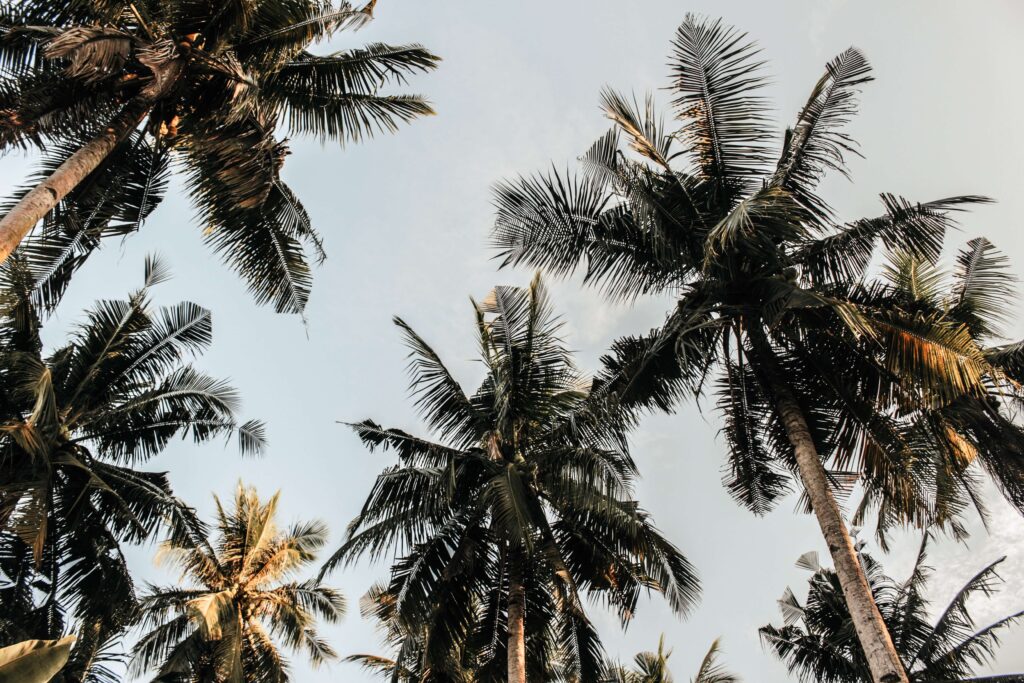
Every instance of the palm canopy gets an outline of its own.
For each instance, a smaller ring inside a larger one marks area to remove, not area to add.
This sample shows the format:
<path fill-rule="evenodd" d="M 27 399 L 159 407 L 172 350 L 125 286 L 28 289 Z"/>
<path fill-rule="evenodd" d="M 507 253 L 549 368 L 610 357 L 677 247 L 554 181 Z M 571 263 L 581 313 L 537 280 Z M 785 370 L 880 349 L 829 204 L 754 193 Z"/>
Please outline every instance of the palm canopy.
<path fill-rule="evenodd" d="M 398 596 L 393 593 L 386 584 L 379 584 L 371 588 L 360 602 L 360 610 L 363 618 L 375 620 L 384 642 L 393 655 L 389 656 L 370 654 L 355 654 L 345 657 L 346 662 L 358 664 L 366 671 L 380 678 L 397 683 L 421 683 L 444 680 L 448 683 L 473 683 L 476 679 L 479 653 L 473 650 L 470 643 L 462 643 L 457 658 L 449 658 L 448 665 L 442 676 L 431 670 L 431 663 L 427 657 L 429 633 L 426 624 L 411 624 L 401 620 L 395 608 Z"/>
<path fill-rule="evenodd" d="M 910 577 L 901 582 L 886 576 L 878 562 L 865 552 L 861 554 L 876 601 L 911 680 L 923 683 L 945 683 L 977 681 L 1008 683 L 1024 680 L 1023 674 L 975 676 L 975 669 L 990 664 L 1001 633 L 1024 617 L 1024 611 L 1017 612 L 980 627 L 968 608 L 972 597 L 993 595 L 1002 581 L 996 572 L 1005 557 L 987 565 L 960 588 L 941 612 L 936 612 L 927 596 L 928 584 L 934 571 L 926 562 L 930 535 L 925 533 Z M 818 566 L 816 553 L 807 553 L 797 565 L 812 570 L 806 602 L 802 605 L 788 588 L 779 602 L 785 624 L 780 627 L 770 625 L 760 628 L 763 643 L 802 681 L 821 683 L 858 683 L 871 681 L 863 654 L 856 640 L 837 578 L 832 570 Z"/>
<path fill-rule="evenodd" d="M 238 394 L 228 384 L 197 371 L 187 360 L 209 345 L 212 331 L 209 311 L 188 302 L 161 309 L 152 308 L 149 289 L 167 276 L 167 270 L 156 260 L 147 260 L 144 286 L 124 300 L 98 302 L 63 345 L 47 353 L 40 337 L 42 317 L 24 294 L 31 280 L 17 257 L 4 263 L 0 301 L 0 501 L 0 570 L 4 576 L 2 620 L 4 641 L 60 636 L 72 618 L 80 635 L 71 664 L 90 648 L 98 648 L 124 625 L 134 603 L 134 589 L 120 549 L 122 543 L 150 539 L 160 528 L 181 534 L 195 524 L 191 511 L 173 495 L 166 473 L 140 470 L 138 465 L 160 452 L 177 435 L 199 442 L 235 434 L 243 454 L 262 451 L 263 427 L 256 421 L 237 422 Z"/>
<path fill-rule="evenodd" d="M 361 9 L 328 0 L 272 0 L 217 2 L 210 0 L 138 0 L 128 3 L 99 0 L 25 0 L 0 4 L 0 151 L 33 145 L 46 150 L 34 185 L 39 185 L 100 132 L 127 117 L 124 134 L 102 162 L 47 213 L 36 236 L 21 246 L 34 274 L 33 288 L 41 295 L 63 287 L 76 268 L 107 238 L 136 231 L 165 194 L 172 161 L 178 162 L 208 243 L 244 278 L 259 302 L 271 302 L 279 312 L 302 312 L 311 287 L 309 260 L 323 258 L 321 241 L 300 201 L 279 176 L 288 148 L 283 135 L 356 142 L 433 111 L 423 97 L 383 93 L 382 88 L 435 68 L 439 59 L 421 46 L 374 44 L 324 55 L 310 51 L 339 31 L 356 28 L 371 19 L 373 3 Z M 7 208 L 8 214 L 30 188 L 24 189 Z"/>
<path fill-rule="evenodd" d="M 283 683 L 289 679 L 287 661 L 281 653 L 279 643 L 304 654 L 314 666 L 336 658 L 334 651 L 317 633 L 318 620 L 333 624 L 343 615 L 345 604 L 340 593 L 313 580 L 297 580 L 297 575 L 312 564 L 326 540 L 327 528 L 321 521 L 301 523 L 282 529 L 275 522 L 279 493 L 263 503 L 255 490 L 239 484 L 230 510 L 225 508 L 217 498 L 216 539 L 212 542 L 200 533 L 165 541 L 157 558 L 162 564 L 181 571 L 183 585 L 164 587 L 150 586 L 140 603 L 141 627 L 148 631 L 133 648 L 132 675 L 139 675 L 148 670 L 157 670 L 157 680 L 214 683 Z"/>
<path fill-rule="evenodd" d="M 715 388 L 730 452 L 725 484 L 738 501 L 761 514 L 791 489 L 796 461 L 769 384 L 782 377 L 791 385 L 820 456 L 830 463 L 830 483 L 841 492 L 858 479 L 869 489 L 868 507 L 883 507 L 880 529 L 897 521 L 949 523 L 974 493 L 973 471 L 981 464 L 1019 509 L 1024 510 L 1021 433 L 1006 417 L 999 391 L 1016 394 L 1015 383 L 1003 381 L 1020 348 L 988 349 L 1000 333 L 998 304 L 1010 280 L 991 244 L 974 240 L 960 256 L 952 288 L 925 310 L 906 290 L 919 283 L 897 277 L 867 283 L 879 246 L 916 269 L 932 269 L 959 211 L 988 200 L 973 195 L 921 203 L 883 194 L 884 213 L 843 223 L 815 189 L 826 172 L 848 173 L 843 159 L 857 149 L 842 127 L 855 112 L 857 89 L 872 78 L 868 61 L 853 47 L 829 62 L 772 164 L 768 105 L 760 93 L 765 81 L 758 48 L 742 34 L 718 22 L 688 15 L 673 43 L 671 92 L 678 128 L 667 131 L 650 98 L 641 104 L 609 90 L 601 103 L 615 126 L 582 156 L 582 174 L 551 173 L 503 183 L 497 191 L 498 216 L 492 236 L 505 265 L 527 264 L 563 276 L 582 268 L 584 282 L 601 288 L 608 296 L 628 299 L 647 294 L 672 294 L 677 300 L 660 329 L 618 340 L 606 360 L 606 382 L 613 383 L 622 408 L 671 410 L 679 399 Z M 941 428 L 925 425 L 926 418 L 956 405 L 962 421 L 946 419 Z"/>
<path fill-rule="evenodd" d="M 393 586 L 378 583 L 364 596 L 360 604 L 362 617 L 376 621 L 390 655 L 366 654 L 354 654 L 346 657 L 344 661 L 360 665 L 362 669 L 377 677 L 397 683 L 469 683 L 505 680 L 492 660 L 494 654 L 488 650 L 489 643 L 478 637 L 471 637 L 456 645 L 456 650 L 448 655 L 443 668 L 435 668 L 430 642 L 430 624 L 405 622 L 396 608 L 400 597 Z M 575 683 L 581 679 L 573 676 L 572 655 L 561 650 L 553 632 L 549 630 L 533 637 L 547 639 L 545 643 L 532 645 L 529 666 L 532 681 L 555 683 Z M 483 627 L 481 620 L 487 617 L 481 609 L 474 614 L 475 621 L 466 628 L 467 633 L 478 633 Z"/>
<path fill-rule="evenodd" d="M 659 640 L 657 652 L 640 652 L 634 658 L 634 667 L 629 667 L 610 662 L 599 683 L 673 683 L 674 679 L 668 667 L 668 660 L 672 654 L 671 650 L 666 651 L 664 645 L 664 635 Z M 740 679 L 726 670 L 719 660 L 720 650 L 719 641 L 715 640 L 703 658 L 695 676 L 690 679 L 691 683 L 739 683 Z"/>
<path fill-rule="evenodd" d="M 349 538 L 325 567 L 325 571 L 365 553 L 375 558 L 393 550 L 401 556 L 392 568 L 390 587 L 398 622 L 410 628 L 421 625 L 428 631 L 426 656 L 437 676 L 460 665 L 463 646 L 479 652 L 478 680 L 508 680 L 502 666 L 517 599 L 525 602 L 525 654 L 530 680 L 551 680 L 552 643 L 567 657 L 563 673 L 591 681 L 601 668 L 600 643 L 583 606 L 584 593 L 599 598 L 629 620 L 644 589 L 662 592 L 676 612 L 685 612 L 697 599 L 698 581 L 688 561 L 654 528 L 649 517 L 631 497 L 636 470 L 615 420 L 605 412 L 601 389 L 581 376 L 558 334 L 560 328 L 538 277 L 526 289 L 499 287 L 475 307 L 481 358 L 487 375 L 475 392 L 466 394 L 433 349 L 404 322 L 396 319 L 411 350 L 412 391 L 425 420 L 439 437 L 436 442 L 368 421 L 353 426 L 369 448 L 393 449 L 401 461 L 380 475 L 360 514 L 349 525 Z"/>
<path fill-rule="evenodd" d="M 1008 317 L 1005 302 L 1014 296 L 1014 277 L 1008 272 L 1008 259 L 984 238 L 975 238 L 957 251 L 951 270 L 906 251 L 892 253 L 881 267 L 881 276 L 852 290 L 852 299 L 859 305 L 888 312 L 890 321 L 898 315 L 906 324 L 907 335 L 926 329 L 942 333 L 947 343 L 963 350 L 962 369 L 984 385 L 984 392 L 967 389 L 944 397 L 929 393 L 936 367 L 929 367 L 910 387 L 917 390 L 919 401 L 904 408 L 885 428 L 892 428 L 897 436 L 889 441 L 902 448 L 902 457 L 871 468 L 863 481 L 864 494 L 853 520 L 861 524 L 870 510 L 877 510 L 880 529 L 906 519 L 905 509 L 916 509 L 915 520 L 922 525 L 932 523 L 952 529 L 960 538 L 966 533 L 958 520 L 964 510 L 973 509 L 984 518 L 988 517 L 981 490 L 985 472 L 1011 504 L 1024 511 L 1024 434 L 1012 413 L 1021 399 L 1018 345 L 996 346 Z M 839 442 L 837 463 L 877 461 L 879 447 L 866 441 L 859 444 L 859 450 Z M 891 346 L 876 355 L 878 364 L 888 361 L 890 369 L 897 374 L 913 360 Z M 865 385 L 868 391 L 878 391 L 883 383 Z"/>

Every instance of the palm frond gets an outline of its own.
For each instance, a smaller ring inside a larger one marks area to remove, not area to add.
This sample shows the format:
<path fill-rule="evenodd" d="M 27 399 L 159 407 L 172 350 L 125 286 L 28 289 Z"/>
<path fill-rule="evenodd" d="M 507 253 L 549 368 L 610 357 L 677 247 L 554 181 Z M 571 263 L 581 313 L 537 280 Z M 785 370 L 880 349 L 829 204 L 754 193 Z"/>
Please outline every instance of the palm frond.
<path fill-rule="evenodd" d="M 999 335 L 1001 327 L 1007 323 L 1010 315 L 1004 303 L 1014 295 L 1016 279 L 1008 270 L 1008 258 L 1000 252 L 986 238 L 976 238 L 971 241 L 957 254 L 953 298 L 950 302 L 952 314 L 969 326 L 975 336 L 982 338 Z"/>
<path fill-rule="evenodd" d="M 132 50 L 132 39 L 130 35 L 114 28 L 81 26 L 68 29 L 53 37 L 44 47 L 44 56 L 49 59 L 62 59 L 67 61 L 64 71 L 69 78 L 93 82 L 120 74 Z"/>
<path fill-rule="evenodd" d="M 554 170 L 546 176 L 537 176 L 499 185 L 495 192 L 498 212 L 492 237 L 505 266 L 527 263 L 535 267 L 561 275 L 571 274 L 581 260 L 587 244 L 592 241 L 594 231 L 608 200 L 602 184 L 594 179 L 566 177 Z"/>
<path fill-rule="evenodd" d="M 842 130 L 856 112 L 858 87 L 872 80 L 871 67 L 864 55 L 855 48 L 849 48 L 826 64 L 826 72 L 813 88 L 810 96 L 797 118 L 795 126 L 787 131 L 783 151 L 771 182 L 792 192 L 803 204 L 823 217 L 827 217 L 830 211 L 827 205 L 814 194 L 815 187 L 828 170 L 834 170 L 846 175 L 845 154 L 858 154 L 855 142 Z"/>
<path fill-rule="evenodd" d="M 703 660 L 696 676 L 693 680 L 693 683 L 739 683 L 740 679 L 726 670 L 722 664 L 717 661 L 720 654 L 720 640 L 715 640 L 709 649 Z"/>
<path fill-rule="evenodd" d="M 478 432 L 480 418 L 462 388 L 447 369 L 438 355 L 415 331 L 397 316 L 393 321 L 403 332 L 410 355 L 409 371 L 412 376 L 410 388 L 418 407 L 432 428 L 437 431 L 442 439 L 450 439 L 459 447 L 466 447 L 481 436 Z"/>
<path fill-rule="evenodd" d="M 729 445 L 729 459 L 724 482 L 733 498 L 756 514 L 761 515 L 771 510 L 777 500 L 790 490 L 791 478 L 785 468 L 781 467 L 764 436 L 760 425 L 772 415 L 772 408 L 749 370 L 744 371 L 729 362 L 719 382 L 719 408 L 726 416 L 723 432 Z"/>
<path fill-rule="evenodd" d="M 879 333 L 886 352 L 888 369 L 924 391 L 924 401 L 950 400 L 966 395 L 976 395 L 985 393 L 985 378 L 990 372 L 990 366 L 965 325 L 949 322 L 932 315 L 904 315 L 888 313 L 871 317 L 871 323 Z"/>
<path fill-rule="evenodd" d="M 635 99 L 631 102 L 615 91 L 605 88 L 601 94 L 601 105 L 606 115 L 628 138 L 631 146 L 637 153 L 664 168 L 669 170 L 670 147 L 673 138 L 665 134 L 663 122 L 657 118 L 653 99 L 649 94 L 646 98 L 642 110 Z"/>
<path fill-rule="evenodd" d="M 426 99 L 418 95 L 388 95 L 356 91 L 336 93 L 293 79 L 264 86 L 263 94 L 281 116 L 284 123 L 293 135 L 310 135 L 323 142 L 329 139 L 341 142 L 360 142 L 376 135 L 396 132 L 401 124 L 409 123 L 417 118 L 436 114 Z"/>
<path fill-rule="evenodd" d="M 938 258 L 945 234 L 956 225 L 955 213 L 975 204 L 982 204 L 991 201 L 984 197 L 968 195 L 916 204 L 896 195 L 883 194 L 881 198 L 887 212 L 881 217 L 860 220 L 843 227 L 838 232 L 814 241 L 799 249 L 794 255 L 805 276 L 815 283 L 838 282 L 862 277 L 870 263 L 877 247 L 881 245 L 890 251 L 906 253 L 922 260 L 934 263 Z"/>
<path fill-rule="evenodd" d="M 331 93 L 338 95 L 349 93 L 375 94 L 377 89 L 390 82 L 405 83 L 409 75 L 430 71 L 436 68 L 440 59 L 419 44 L 395 45 L 372 43 L 362 48 L 323 56 L 303 52 L 280 68 L 274 75 L 274 80 L 282 86 L 309 92 Z"/>
<path fill-rule="evenodd" d="M 682 122 L 677 138 L 689 150 L 700 173 L 717 187 L 719 201 L 726 206 L 749 189 L 752 178 L 764 174 L 767 157 L 766 145 L 772 135 L 767 123 L 766 104 L 756 92 L 767 83 L 761 72 L 763 62 L 757 60 L 758 48 L 742 33 L 717 20 L 706 19 L 690 14 L 679 28 L 673 41 L 673 53 L 670 62 L 673 78 L 672 88 L 676 96 L 673 103 Z"/>

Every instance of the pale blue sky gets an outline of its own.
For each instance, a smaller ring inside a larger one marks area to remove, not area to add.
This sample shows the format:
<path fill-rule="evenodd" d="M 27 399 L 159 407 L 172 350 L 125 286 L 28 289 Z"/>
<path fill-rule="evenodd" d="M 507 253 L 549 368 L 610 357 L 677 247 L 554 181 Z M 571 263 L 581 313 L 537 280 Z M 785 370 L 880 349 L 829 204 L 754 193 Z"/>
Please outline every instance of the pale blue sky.
<path fill-rule="evenodd" d="M 888 190 L 919 201 L 967 193 L 989 194 L 1000 202 L 966 217 L 956 244 L 982 232 L 1010 255 L 1016 268 L 1024 273 L 1024 242 L 1016 218 L 1024 214 L 1020 73 L 1024 63 L 1024 5 L 1014 2 L 901 2 L 586 0 L 499 2 L 475 0 L 380 0 L 374 24 L 324 50 L 373 41 L 423 43 L 445 59 L 437 73 L 415 79 L 412 88 L 431 97 L 440 115 L 401 130 L 400 134 L 342 150 L 296 139 L 284 173 L 324 234 L 329 260 L 317 271 L 307 324 L 254 305 L 240 282 L 205 247 L 178 185 L 138 236 L 107 246 L 77 277 L 46 337 L 52 344 L 93 298 L 120 296 L 140 282 L 143 255 L 158 250 L 177 275 L 153 293 L 158 304 L 191 299 L 213 310 L 215 342 L 199 364 L 211 373 L 232 378 L 245 397 L 244 414 L 266 420 L 272 447 L 262 460 L 242 460 L 232 448 L 176 443 L 150 467 L 170 470 L 176 490 L 208 515 L 213 491 L 228 496 L 239 477 L 268 494 L 281 487 L 284 521 L 317 516 L 331 523 L 334 545 L 388 456 L 367 454 L 353 435 L 335 421 L 371 417 L 387 425 L 421 429 L 406 395 L 405 352 L 389 318 L 399 313 L 436 347 L 469 386 L 478 379 L 468 296 L 482 296 L 496 283 L 524 284 L 530 272 L 497 272 L 486 242 L 492 219 L 490 187 L 504 177 L 571 162 L 607 127 L 596 105 L 602 85 L 641 92 L 666 85 L 668 43 L 687 10 L 723 17 L 758 39 L 770 64 L 779 128 L 790 122 L 829 58 L 852 44 L 863 49 L 876 68 L 877 81 L 865 88 L 861 115 L 851 127 L 867 158 L 853 160 L 854 184 L 836 178 L 826 184 L 829 199 L 849 217 L 878 213 L 877 193 Z M 612 617 L 594 611 L 608 650 L 627 659 L 665 634 L 677 680 L 689 679 L 711 640 L 722 635 L 725 661 L 747 681 L 781 683 L 786 673 L 759 645 L 756 626 L 779 619 L 775 601 L 788 584 L 802 597 L 806 575 L 792 564 L 806 549 L 825 551 L 812 518 L 794 513 L 795 499 L 761 520 L 734 505 L 720 484 L 724 446 L 711 405 L 701 413 L 690 404 L 679 415 L 647 418 L 633 441 L 644 478 L 637 492 L 664 531 L 700 569 L 705 591 L 700 608 L 687 621 L 676 620 L 658 600 L 644 603 L 625 635 Z M 991 534 L 980 531 L 967 546 L 941 542 L 933 557 L 937 603 L 987 562 L 1005 553 L 1008 584 L 996 600 L 977 605 L 981 620 L 1024 608 L 1024 521 L 994 498 Z M 612 305 L 569 282 L 552 287 L 582 367 L 590 368 L 613 337 L 657 325 L 666 302 L 642 301 L 633 308 Z M 340 653 L 378 651 L 377 635 L 358 615 L 357 599 L 387 568 L 362 564 L 330 579 L 349 596 L 350 614 L 328 633 Z M 294 679 L 305 683 L 371 680 L 352 665 L 338 664 L 315 673 L 296 665 Z M 1007 639 L 997 671 L 1024 670 L 1023 628 Z M 909 536 L 885 564 L 902 577 L 917 543 Z M 26 160 L 12 157 L 0 164 L 0 179 L 9 188 L 21 181 Z M 164 579 L 151 565 L 151 547 L 130 553 L 140 576 Z"/>

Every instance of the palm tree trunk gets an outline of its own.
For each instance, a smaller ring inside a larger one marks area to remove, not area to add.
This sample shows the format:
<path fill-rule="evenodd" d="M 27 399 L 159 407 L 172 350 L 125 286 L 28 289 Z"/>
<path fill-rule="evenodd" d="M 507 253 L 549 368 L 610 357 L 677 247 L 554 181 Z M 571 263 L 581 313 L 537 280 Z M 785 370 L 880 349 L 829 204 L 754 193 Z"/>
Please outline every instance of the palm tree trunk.
<path fill-rule="evenodd" d="M 857 635 L 875 683 L 910 683 L 907 675 L 874 599 L 840 510 L 831 490 L 825 469 L 818 454 L 802 409 L 793 390 L 785 380 L 776 358 L 759 324 L 754 324 L 748 332 L 753 348 L 753 360 L 770 396 L 794 451 L 800 477 L 830 552 Z"/>
<path fill-rule="evenodd" d="M 509 572 L 508 623 L 508 644 L 507 648 L 508 664 L 508 683 L 526 683 L 525 621 L 526 603 L 525 587 L 523 581 L 521 560 L 514 553 L 510 553 Z"/>
<path fill-rule="evenodd" d="M 101 132 L 87 142 L 59 166 L 54 172 L 25 195 L 0 221 L 0 264 L 5 261 L 37 223 L 104 161 L 116 148 L 145 118 L 158 100 L 165 96 L 175 82 L 182 69 L 181 60 L 172 60 L 154 72 L 154 79 L 118 113 Z"/>

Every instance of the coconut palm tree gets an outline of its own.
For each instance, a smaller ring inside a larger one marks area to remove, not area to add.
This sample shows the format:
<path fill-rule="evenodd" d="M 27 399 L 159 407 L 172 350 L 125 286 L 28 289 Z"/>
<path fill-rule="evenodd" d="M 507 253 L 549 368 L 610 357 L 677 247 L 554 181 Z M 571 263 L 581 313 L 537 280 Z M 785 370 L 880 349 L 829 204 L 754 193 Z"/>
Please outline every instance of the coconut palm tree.
<path fill-rule="evenodd" d="M 436 672 L 431 669 L 428 653 L 428 642 L 429 632 L 426 624 L 405 623 L 401 620 L 395 609 L 399 597 L 386 586 L 381 584 L 373 586 L 362 599 L 359 607 L 363 618 L 376 620 L 386 646 L 394 653 L 391 657 L 372 654 L 356 654 L 345 657 L 346 662 L 360 664 L 363 669 L 377 676 L 394 682 L 409 683 L 471 683 L 475 681 L 478 653 L 472 650 L 469 642 L 462 643 L 459 661 L 451 661 L 447 670 L 443 672 Z"/>
<path fill-rule="evenodd" d="M 970 597 L 978 595 L 992 596 L 1002 581 L 996 572 L 1005 557 L 992 562 L 975 575 L 959 590 L 933 623 L 931 605 L 926 595 L 933 569 L 926 564 L 930 534 L 925 533 L 909 579 L 900 582 L 885 575 L 879 563 L 866 553 L 861 554 L 877 604 L 891 634 L 906 671 L 912 681 L 924 683 L 980 682 L 991 683 L 1018 683 L 1024 679 L 1024 674 L 975 676 L 975 668 L 991 663 L 1001 633 L 1024 617 L 1024 611 L 1019 611 L 980 628 L 968 608 Z M 812 571 L 807 598 L 802 606 L 788 587 L 779 603 L 785 622 L 782 627 L 764 626 L 760 630 L 763 643 L 802 681 L 820 683 L 858 683 L 871 681 L 871 674 L 852 628 L 850 616 L 835 571 L 818 566 L 816 552 L 801 557 L 797 565 Z"/>
<path fill-rule="evenodd" d="M 668 667 L 668 660 L 673 652 L 664 650 L 664 635 L 659 640 L 657 652 L 642 652 L 636 655 L 633 668 L 627 668 L 619 664 L 610 664 L 601 679 L 601 683 L 673 683 L 673 677 Z M 702 660 L 695 677 L 691 678 L 691 683 L 739 683 L 740 679 L 727 671 L 718 661 L 720 651 L 719 642 L 716 638 Z"/>
<path fill-rule="evenodd" d="M 316 633 L 318 622 L 335 623 L 344 613 L 344 601 L 340 593 L 313 580 L 298 580 L 294 577 L 316 560 L 317 551 L 326 543 L 327 527 L 320 521 L 301 523 L 281 530 L 276 521 L 279 492 L 263 503 L 254 489 L 238 485 L 231 510 L 226 510 L 216 496 L 218 537 L 211 543 L 201 533 L 164 542 L 157 561 L 181 572 L 185 584 L 165 587 L 150 586 L 140 602 L 142 628 L 149 631 L 135 644 L 129 675 L 140 676 L 147 670 L 157 670 L 157 680 L 197 683 L 282 683 L 289 680 L 287 661 L 280 651 L 280 645 L 302 652 L 315 667 L 336 657 L 332 647 Z"/>
<path fill-rule="evenodd" d="M 309 257 L 324 258 L 320 240 L 299 200 L 279 176 L 288 148 L 281 134 L 347 142 L 398 129 L 399 124 L 434 112 L 420 96 L 384 94 L 382 87 L 435 68 L 439 59 L 419 45 L 374 45 L 323 55 L 310 51 L 338 31 L 357 28 L 371 18 L 375 1 L 358 10 L 343 0 L 264 0 L 226 3 L 209 0 L 136 0 L 122 3 L 103 0 L 21 0 L 0 4 L 0 151 L 35 145 L 45 150 L 41 169 L 2 211 L 0 222 L 0 263 L 7 258 L 41 220 L 43 229 L 23 247 L 34 273 L 34 288 L 44 293 L 65 286 L 69 276 L 106 238 L 136 231 L 165 194 L 171 161 L 178 162 L 208 242 L 246 281 L 259 302 L 272 302 L 278 311 L 302 312 L 311 284 Z"/>
<path fill-rule="evenodd" d="M 349 538 L 325 566 L 325 570 L 365 554 L 375 559 L 393 550 L 403 553 L 392 568 L 389 590 L 396 596 L 395 613 L 403 626 L 424 625 L 428 631 L 428 659 L 433 670 L 448 671 L 461 661 L 463 642 L 481 652 L 477 681 L 551 680 L 554 657 L 548 646 L 554 642 L 567 661 L 561 662 L 562 674 L 593 681 L 601 669 L 600 643 L 585 610 L 583 594 L 598 597 L 628 621 L 644 589 L 660 591 L 678 614 L 686 611 L 696 599 L 699 584 L 689 562 L 656 529 L 630 493 L 637 473 L 620 429 L 576 368 L 559 335 L 560 328 L 538 277 L 526 288 L 499 287 L 475 307 L 481 355 L 486 374 L 477 391 L 466 394 L 433 349 L 403 321 L 396 319 L 411 350 L 412 393 L 438 440 L 422 438 L 368 420 L 353 426 L 369 448 L 394 449 L 401 461 L 380 475 L 362 510 L 349 526 Z"/>
<path fill-rule="evenodd" d="M 137 466 L 161 451 L 177 435 L 199 442 L 235 433 L 243 453 L 258 453 L 263 446 L 262 426 L 257 422 L 237 422 L 238 394 L 226 383 L 196 371 L 187 359 L 211 343 L 210 312 L 188 301 L 171 308 L 153 309 L 149 289 L 167 277 L 167 271 L 156 259 L 147 260 L 144 286 L 124 300 L 97 302 L 64 345 L 47 352 L 40 338 L 42 318 L 25 293 L 31 281 L 17 256 L 4 263 L 0 292 L 0 480 L 0 571 L 5 579 L 0 590 L 0 636 L 6 644 L 29 638 L 57 638 L 73 623 L 78 639 L 67 673 L 95 666 L 131 617 L 135 601 L 133 584 L 120 549 L 122 543 L 146 541 L 161 529 L 182 534 L 195 524 L 191 511 L 174 496 L 166 473 L 145 471 Z"/>
<path fill-rule="evenodd" d="M 474 683 L 478 681 L 504 681 L 507 675 L 490 649 L 493 645 L 485 636 L 493 640 L 494 634 L 480 621 L 488 616 L 481 608 L 471 612 L 472 623 L 462 627 L 467 635 L 462 641 L 448 644 L 452 651 L 444 655 L 441 666 L 437 666 L 438 656 L 431 639 L 433 624 L 404 621 L 396 609 L 401 597 L 401 585 L 377 584 L 361 600 L 361 612 L 364 618 L 376 620 L 385 644 L 391 652 L 391 656 L 372 654 L 354 654 L 345 658 L 346 662 L 359 664 L 366 672 L 391 681 L 407 681 L 411 683 Z M 553 629 L 532 634 L 526 664 L 529 680 L 539 683 L 577 683 L 580 679 L 571 674 L 574 669 L 572 652 L 564 652 Z"/>
<path fill-rule="evenodd" d="M 870 489 L 872 505 L 886 504 L 881 519 L 930 523 L 951 508 L 934 502 L 934 496 L 969 488 L 958 440 L 976 442 L 975 429 L 1007 437 L 974 448 L 978 459 L 1018 507 L 1022 507 L 1020 432 L 1002 413 L 999 391 L 1017 392 L 1003 378 L 1017 347 L 990 352 L 980 345 L 982 337 L 955 310 L 929 313 L 895 307 L 863 280 L 879 244 L 922 263 L 935 262 L 957 211 L 986 200 L 972 195 L 921 203 L 883 194 L 883 215 L 842 223 L 815 188 L 828 170 L 847 174 L 844 157 L 857 149 L 842 127 L 855 112 L 858 87 L 871 80 L 870 65 L 860 52 L 851 48 L 830 61 L 794 125 L 783 137 L 781 155 L 771 164 L 769 113 L 760 89 L 765 83 L 758 47 L 739 32 L 719 22 L 689 15 L 676 33 L 670 67 L 678 130 L 666 131 L 650 97 L 642 104 L 608 90 L 602 104 L 614 127 L 583 156 L 584 173 L 574 176 L 555 172 L 505 183 L 497 192 L 498 215 L 493 237 L 505 265 L 526 264 L 567 276 L 583 265 L 584 281 L 621 300 L 655 293 L 676 299 L 664 325 L 646 335 L 619 339 L 606 361 L 606 390 L 625 410 L 670 409 L 684 396 L 702 394 L 715 376 L 729 450 L 727 485 L 738 501 L 761 514 L 790 489 L 795 474 L 828 544 L 876 683 L 907 680 L 858 562 L 836 496 L 857 479 Z M 949 423 L 950 429 L 922 428 L 923 418 L 959 402 L 975 414 L 974 425 Z M 998 289 L 966 263 L 964 282 L 987 293 L 964 301 L 984 314 Z M 927 461 L 943 465 L 921 473 L 916 465 Z"/>

